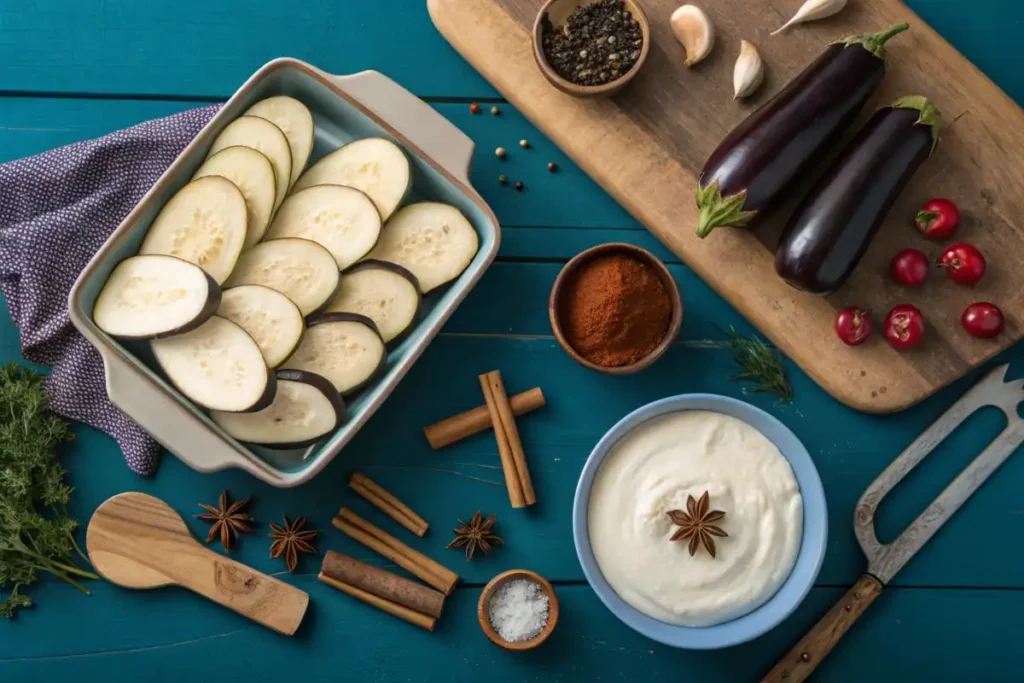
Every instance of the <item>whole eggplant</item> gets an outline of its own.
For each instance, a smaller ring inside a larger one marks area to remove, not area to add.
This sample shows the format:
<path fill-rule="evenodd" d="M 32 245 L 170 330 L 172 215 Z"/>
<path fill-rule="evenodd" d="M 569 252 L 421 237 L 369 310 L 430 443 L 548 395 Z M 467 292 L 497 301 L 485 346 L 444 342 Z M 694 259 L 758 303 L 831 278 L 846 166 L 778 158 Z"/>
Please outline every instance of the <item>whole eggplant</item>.
<path fill-rule="evenodd" d="M 923 96 L 907 96 L 876 112 L 834 161 L 796 210 L 780 239 L 775 256 L 776 271 L 792 285 L 807 292 L 823 294 L 833 291 L 845 282 L 861 258 L 896 198 L 936 144 L 941 117 L 935 106 Z"/>
<path fill-rule="evenodd" d="M 833 43 L 811 64 L 781 91 L 729 133 L 710 156 L 701 173 L 696 194 L 700 214 L 697 235 L 704 238 L 716 227 L 745 225 L 760 212 L 769 208 L 782 198 L 787 187 L 823 153 L 853 121 L 883 77 L 885 70 L 885 42 L 908 28 L 908 24 L 897 24 L 877 33 L 853 36 Z"/>

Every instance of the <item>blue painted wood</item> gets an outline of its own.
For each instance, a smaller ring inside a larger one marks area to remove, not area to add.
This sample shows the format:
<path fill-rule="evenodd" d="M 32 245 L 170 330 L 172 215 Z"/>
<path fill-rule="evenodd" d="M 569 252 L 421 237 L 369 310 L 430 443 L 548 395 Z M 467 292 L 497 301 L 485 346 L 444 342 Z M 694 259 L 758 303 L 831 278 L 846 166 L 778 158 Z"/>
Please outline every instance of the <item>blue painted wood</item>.
<path fill-rule="evenodd" d="M 46 578 L 31 590 L 39 605 L 13 622 L 0 621 L 0 680 L 283 680 L 551 681 L 670 679 L 735 681 L 756 679 L 856 578 L 863 565 L 850 528 L 853 505 L 867 483 L 968 385 L 970 377 L 898 417 L 866 416 L 839 405 L 791 366 L 797 397 L 793 404 L 777 404 L 767 396 L 745 397 L 784 420 L 805 442 L 820 470 L 829 500 L 830 545 L 818 585 L 793 617 L 761 640 L 722 652 L 687 654 L 645 641 L 614 620 L 586 587 L 572 549 L 569 511 L 578 471 L 597 438 L 623 414 L 648 401 L 679 392 L 710 391 L 744 398 L 742 386 L 726 379 L 733 368 L 728 352 L 713 346 L 729 324 L 748 334 L 750 326 L 644 231 L 515 112 L 501 103 L 502 117 L 469 114 L 466 101 L 494 93 L 432 30 L 420 0 L 316 1 L 288 8 L 262 1 L 124 3 L 52 0 L 44 4 L 0 8 L 0 91 L 168 95 L 172 100 L 15 97 L 0 98 L 0 162 L 201 104 L 194 100 L 223 98 L 268 57 L 290 53 L 339 72 L 378 67 L 422 95 L 460 98 L 434 105 L 475 139 L 479 147 L 472 178 L 505 226 L 501 257 L 379 414 L 323 474 L 298 491 L 277 491 L 235 471 L 198 476 L 169 455 L 155 478 L 132 476 L 111 439 L 85 427 L 65 456 L 76 491 L 72 513 L 84 519 L 110 494 L 134 488 L 162 496 L 183 513 L 197 535 L 205 526 L 188 516 L 227 487 L 237 496 L 255 495 L 253 511 L 263 526 L 283 514 L 307 513 L 321 533 L 320 545 L 387 566 L 328 526 L 339 505 L 348 504 L 464 575 L 437 633 L 429 636 L 316 583 L 317 560 L 305 557 L 293 582 L 312 593 L 313 609 L 297 638 L 283 639 L 182 591 L 129 592 L 96 581 L 92 598 Z M 816 681 L 1017 680 L 1024 660 L 1016 644 L 1024 583 L 1018 543 L 1024 521 L 1019 491 L 1024 465 L 1018 453 L 924 549 L 828 661 Z M 588 372 L 568 359 L 549 336 L 545 302 L 560 263 L 585 247 L 608 240 L 627 240 L 653 249 L 671 262 L 688 308 L 680 341 L 655 368 L 635 378 L 612 378 Z M 519 421 L 541 502 L 534 511 L 511 511 L 508 506 L 492 437 L 484 434 L 437 453 L 427 448 L 418 427 L 480 402 L 476 373 L 500 367 L 511 391 L 543 385 L 550 406 Z M 475 606 L 481 584 L 503 569 L 528 566 L 556 581 L 563 606 L 562 622 L 548 646 L 532 655 L 511 655 L 489 645 L 476 626 Z M 1024 10 L 1011 0 L 992 0 L 966 8 L 950 0 L 914 0 L 908 3 L 1014 96 L 1024 100 L 1024 53 L 1017 42 Z M 912 475 L 880 509 L 879 534 L 891 539 L 1000 426 L 996 414 L 979 414 Z M 429 537 L 415 540 L 346 491 L 347 473 L 363 469 L 434 522 Z M 450 525 L 478 509 L 496 513 L 507 544 L 496 556 L 468 563 L 445 547 Z M 262 534 L 244 538 L 236 557 L 264 571 L 279 572 Z M 0 309 L 0 363 L 19 360 L 16 330 Z M 499 172 L 527 183 L 523 194 L 496 184 Z M 1023 374 L 1024 346 L 1003 354 Z M 511 152 L 504 163 L 492 154 L 499 144 Z M 548 160 L 559 162 L 561 173 L 547 174 Z M 521 152 L 517 140 L 526 137 L 534 149 Z"/>
<path fill-rule="evenodd" d="M 147 2 L 108 2 L 104 0 L 46 0 L 41 3 L 5 3 L 0 20 L 0 90 L 226 97 L 263 63 L 277 56 L 295 56 L 336 74 L 374 68 L 385 72 L 422 96 L 492 97 L 498 94 L 444 42 L 431 25 L 423 0 L 315 0 L 283 6 L 270 1 L 224 0 L 214 3 L 203 0 L 151 0 Z M 971 4 L 969 13 L 956 0 L 910 0 L 905 2 L 1017 100 L 1024 99 L 1024 74 L 1018 40 L 1022 21 L 1017 0 L 988 0 Z"/>

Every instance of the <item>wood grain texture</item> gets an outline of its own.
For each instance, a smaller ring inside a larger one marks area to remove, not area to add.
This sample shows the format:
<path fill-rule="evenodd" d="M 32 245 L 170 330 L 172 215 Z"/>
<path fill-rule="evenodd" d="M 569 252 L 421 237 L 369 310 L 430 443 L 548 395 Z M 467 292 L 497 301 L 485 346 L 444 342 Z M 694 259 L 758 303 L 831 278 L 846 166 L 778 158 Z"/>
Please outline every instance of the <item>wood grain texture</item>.
<path fill-rule="evenodd" d="M 908 408 L 1013 343 L 1024 331 L 1024 292 L 1011 281 L 1024 263 L 1024 233 L 1014 220 L 1024 213 L 1024 171 L 1017 154 L 1024 146 L 1024 118 L 1019 107 L 935 32 L 897 0 L 864 0 L 829 21 L 800 27 L 774 39 L 768 36 L 793 9 L 782 0 L 760 3 L 731 0 L 706 7 L 719 32 L 719 43 L 709 58 L 691 71 L 682 66 L 684 50 L 674 39 L 667 21 L 675 0 L 648 0 L 644 5 L 652 21 L 653 42 L 648 63 L 628 89 L 611 99 L 596 102 L 573 99 L 550 87 L 534 65 L 528 31 L 541 0 L 427 0 L 432 19 L 447 40 L 536 125 L 564 149 L 592 177 L 837 399 L 858 410 L 887 413 Z M 720 138 L 815 57 L 827 41 L 905 21 L 913 28 L 890 43 L 888 75 L 867 110 L 917 91 L 935 100 L 949 122 L 938 149 L 903 193 L 850 282 L 836 295 L 818 299 L 796 292 L 774 274 L 772 248 L 792 202 L 756 231 L 721 231 L 705 241 L 695 237 L 696 211 L 693 194 L 701 166 Z M 912 245 L 935 253 L 939 249 L 916 234 L 910 223 L 917 206 L 931 195 L 954 197 L 968 218 L 958 236 L 975 244 L 990 257 L 990 275 L 975 289 L 959 288 L 941 278 L 911 295 L 886 280 L 888 261 L 895 252 Z M 836 309 L 854 304 L 867 308 L 880 320 L 891 306 L 902 301 L 917 305 L 930 323 L 926 342 L 909 354 L 893 351 L 878 336 L 863 348 L 842 346 L 831 329 Z M 753 102 L 738 106 L 731 101 L 729 72 L 741 37 L 756 43 L 768 65 L 769 79 Z M 960 330 L 959 317 L 966 305 L 979 299 L 998 302 L 1008 319 L 1007 334 L 995 341 L 973 340 Z"/>
<path fill-rule="evenodd" d="M 856 621 L 880 594 L 883 586 L 879 580 L 866 573 L 780 661 L 762 680 L 762 683 L 800 683 L 809 677 Z"/>
<path fill-rule="evenodd" d="M 155 588 L 173 584 L 180 585 L 282 634 L 293 635 L 303 620 L 310 599 L 305 592 L 205 548 L 194 539 L 179 514 L 163 501 L 144 493 L 128 492 L 114 496 L 101 505 L 92 516 L 87 530 L 86 543 L 90 559 L 97 572 L 113 583 L 135 589 Z"/>

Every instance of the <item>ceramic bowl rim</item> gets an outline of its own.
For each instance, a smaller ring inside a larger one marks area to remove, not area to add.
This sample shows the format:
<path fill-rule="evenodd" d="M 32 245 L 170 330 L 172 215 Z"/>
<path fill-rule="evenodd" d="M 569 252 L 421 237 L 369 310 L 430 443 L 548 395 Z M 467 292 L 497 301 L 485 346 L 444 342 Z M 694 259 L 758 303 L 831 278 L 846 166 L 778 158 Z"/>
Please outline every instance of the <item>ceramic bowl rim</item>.
<path fill-rule="evenodd" d="M 573 531 L 576 553 L 588 582 L 603 603 L 618 619 L 637 632 L 663 644 L 683 649 L 718 649 L 744 643 L 769 631 L 789 616 L 808 594 L 821 568 L 827 543 L 828 521 L 824 490 L 818 473 L 810 454 L 793 432 L 776 418 L 763 410 L 743 401 L 722 395 L 695 393 L 667 397 L 642 406 L 622 418 L 601 438 L 590 454 L 582 470 L 575 494 L 573 508 Z M 662 622 L 642 613 L 624 601 L 607 582 L 598 565 L 590 544 L 588 518 L 589 498 L 596 473 L 613 446 L 637 426 L 662 415 L 689 410 L 706 410 L 729 415 L 748 423 L 776 445 L 793 468 L 803 499 L 803 534 L 795 565 L 787 578 L 771 598 L 755 610 L 724 623 L 705 627 L 687 627 Z"/>

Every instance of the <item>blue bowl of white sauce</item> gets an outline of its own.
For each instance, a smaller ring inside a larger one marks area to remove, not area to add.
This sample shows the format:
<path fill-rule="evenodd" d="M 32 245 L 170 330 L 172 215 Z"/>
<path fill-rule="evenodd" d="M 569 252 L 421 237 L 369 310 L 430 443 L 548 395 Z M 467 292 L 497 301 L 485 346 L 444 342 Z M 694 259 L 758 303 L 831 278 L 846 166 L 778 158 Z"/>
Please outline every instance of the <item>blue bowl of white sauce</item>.
<path fill-rule="evenodd" d="M 690 394 L 666 398 L 643 406 L 623 418 L 600 439 L 583 468 L 574 499 L 573 526 L 576 551 L 589 584 L 612 613 L 632 629 L 663 644 L 686 649 L 715 649 L 739 644 L 764 634 L 789 616 L 809 592 L 821 567 L 827 542 L 827 510 L 823 487 L 812 459 L 798 438 L 775 417 L 743 401 L 713 394 Z M 700 498 L 707 491 L 707 505 L 702 509 Z M 706 531 L 690 533 L 696 525 Z"/>

